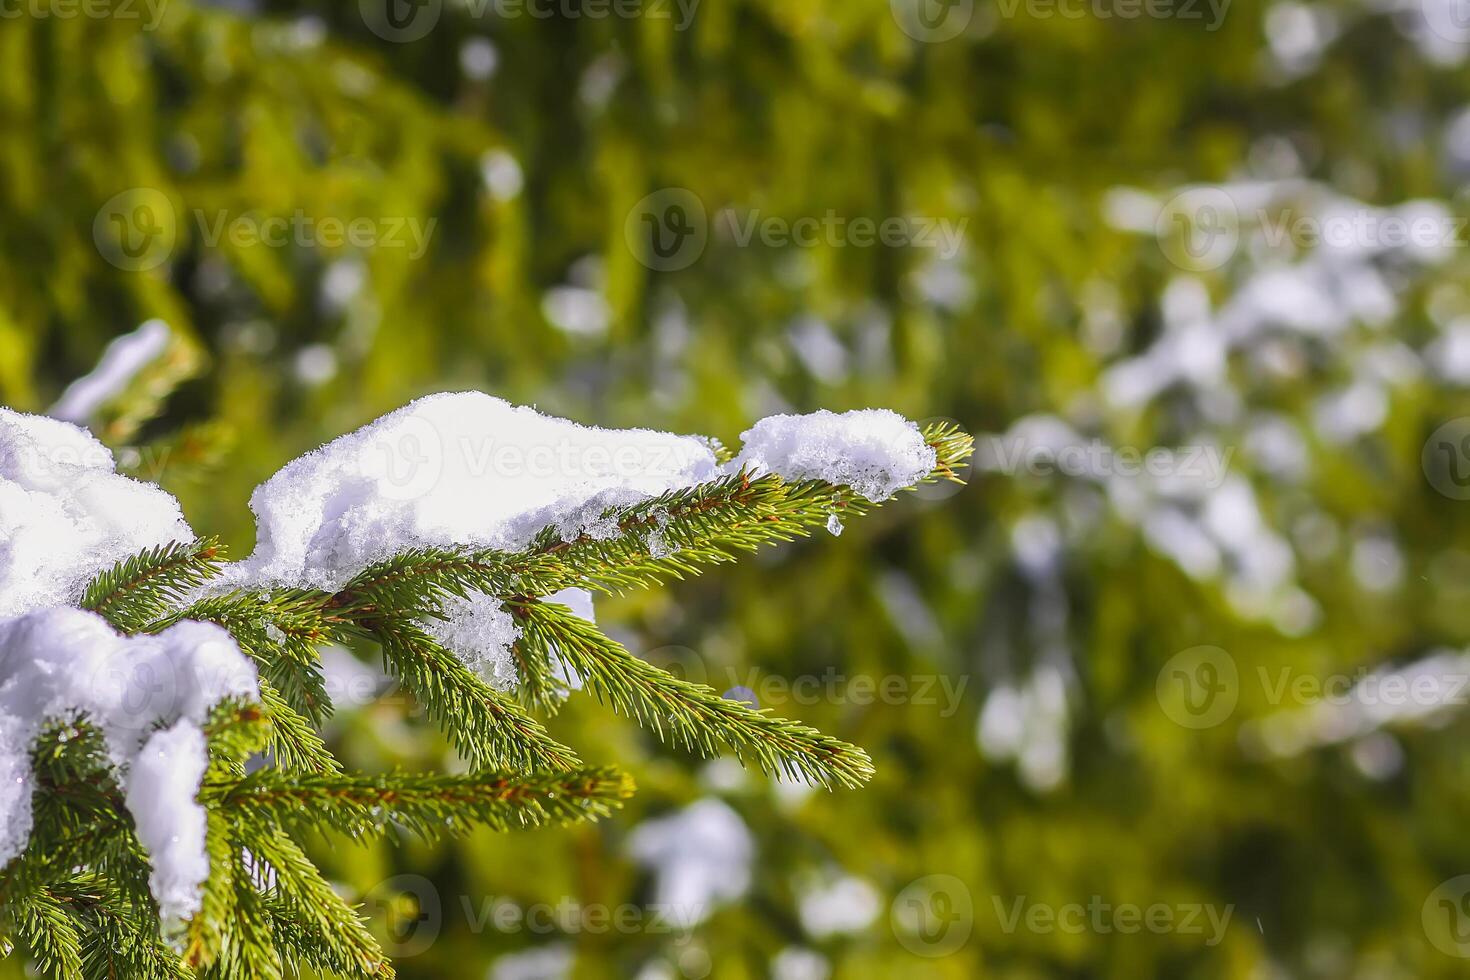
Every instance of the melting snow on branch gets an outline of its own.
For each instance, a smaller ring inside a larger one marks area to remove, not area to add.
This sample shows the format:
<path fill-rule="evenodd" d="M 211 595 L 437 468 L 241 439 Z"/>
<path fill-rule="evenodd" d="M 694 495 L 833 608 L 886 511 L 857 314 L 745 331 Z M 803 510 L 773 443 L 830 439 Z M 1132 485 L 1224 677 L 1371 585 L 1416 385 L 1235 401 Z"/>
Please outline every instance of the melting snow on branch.
<path fill-rule="evenodd" d="M 125 791 L 126 803 L 153 866 L 152 887 L 164 919 L 185 919 L 197 911 L 208 867 L 204 844 L 205 811 L 194 802 L 207 761 L 202 726 L 212 708 L 228 698 L 259 700 L 255 671 L 226 630 L 211 624 L 184 622 L 153 636 L 122 637 L 95 613 L 59 606 L 0 622 L 0 777 L 11 790 L 0 796 L 0 866 L 22 853 L 31 831 L 33 783 L 29 759 L 32 744 L 47 724 L 85 718 L 101 732 Z"/>
<path fill-rule="evenodd" d="M 758 473 L 774 472 L 789 481 L 818 480 L 849 487 L 873 502 L 887 499 L 899 490 L 917 483 L 934 470 L 936 455 L 913 423 L 889 410 L 864 410 L 838 414 L 822 411 L 807 416 L 781 415 L 765 418 L 743 434 L 744 447 L 732 466 L 744 466 Z"/>
<path fill-rule="evenodd" d="M 250 581 L 335 589 L 372 563 L 417 546 L 521 548 L 546 525 L 562 525 L 569 536 L 598 529 L 594 523 L 604 508 L 715 478 L 718 466 L 705 441 L 648 430 L 603 430 L 549 417 L 478 392 L 428 396 L 287 465 L 253 493 L 251 504 L 260 530 L 256 552 L 235 573 Z"/>
<path fill-rule="evenodd" d="M 566 539 L 613 536 L 618 528 L 603 512 L 746 469 L 794 480 L 825 480 L 877 501 L 928 476 L 936 460 L 916 425 L 887 410 L 772 417 L 748 430 L 740 457 L 722 467 L 705 439 L 640 429 L 605 430 L 545 416 L 478 392 L 427 397 L 290 463 L 255 491 L 250 502 L 258 524 L 255 554 L 227 569 L 212 587 L 337 589 L 373 562 L 420 546 L 524 549 L 541 529 L 554 525 Z M 226 631 L 213 625 L 185 621 L 157 635 L 119 636 L 103 618 L 75 607 L 90 579 L 119 561 L 154 546 L 194 539 L 176 500 L 162 489 L 117 475 L 111 451 L 71 423 L 0 410 L 0 782 L 14 789 L 0 797 L 0 866 L 24 852 L 32 828 L 31 746 L 49 723 L 85 720 L 99 730 L 152 866 L 151 888 L 166 921 L 185 919 L 197 912 L 208 870 L 205 812 L 195 799 L 209 759 L 203 725 L 212 709 L 227 699 L 259 700 L 255 670 Z M 747 888 L 752 843 L 738 816 L 718 801 L 706 800 L 673 817 L 641 827 L 632 845 L 639 859 L 658 869 L 660 896 L 693 916 Z M 477 594 L 450 601 L 425 628 L 496 687 L 513 688 L 515 624 L 495 596 Z M 85 415 L 97 392 L 135 369 L 157 337 L 150 329 L 111 349 L 96 373 L 62 399 L 68 414 Z M 588 620 L 594 618 L 590 594 L 574 588 L 552 597 Z"/>

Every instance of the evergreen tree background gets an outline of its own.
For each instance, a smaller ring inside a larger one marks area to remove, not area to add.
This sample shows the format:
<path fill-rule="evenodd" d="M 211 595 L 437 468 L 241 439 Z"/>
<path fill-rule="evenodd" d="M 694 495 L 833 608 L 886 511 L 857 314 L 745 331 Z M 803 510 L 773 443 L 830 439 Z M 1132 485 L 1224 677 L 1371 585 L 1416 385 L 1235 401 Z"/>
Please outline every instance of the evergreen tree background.
<path fill-rule="evenodd" d="M 1465 48 L 1425 35 L 1425 9 L 1234 1 L 1220 20 L 1037 16 L 979 2 L 960 37 L 918 42 L 878 0 L 702 0 L 684 31 L 679 17 L 477 16 L 450 2 L 421 40 L 395 44 L 373 31 L 358 4 L 167 2 L 155 30 L 134 19 L 27 14 L 0 23 L 0 402 L 42 411 L 120 335 L 155 316 L 173 326 L 177 341 L 99 420 L 99 431 L 239 555 L 249 550 L 248 489 L 290 457 L 427 391 L 473 386 L 585 422 L 713 432 L 727 441 L 770 410 L 882 406 L 992 434 L 1040 412 L 1139 449 L 1216 437 L 1295 553 L 1294 580 L 1317 607 L 1307 625 L 1246 616 L 1232 600 L 1229 572 L 1190 576 L 1081 479 L 979 472 L 964 491 L 922 490 L 853 525 L 839 540 L 788 546 L 713 575 L 600 603 L 598 616 L 628 647 L 725 689 L 755 677 L 969 678 L 954 714 L 932 704 L 772 703 L 777 712 L 869 749 L 878 773 L 865 790 L 797 796 L 673 750 L 582 696 L 550 723 L 588 766 L 623 765 L 640 787 L 615 818 L 565 829 L 311 850 L 330 879 L 367 902 L 368 926 L 392 945 L 422 913 L 437 932 L 431 944 L 398 943 L 400 977 L 481 976 L 503 955 L 568 942 L 580 976 L 760 977 L 788 946 L 819 950 L 838 976 L 1453 977 L 1464 963 L 1434 944 L 1423 915 L 1437 885 L 1470 871 L 1464 714 L 1276 757 L 1250 751 L 1251 723 L 1277 712 L 1256 671 L 1329 677 L 1470 642 L 1470 511 L 1420 465 L 1429 435 L 1470 408 L 1433 346 L 1470 307 L 1463 247 L 1435 266 L 1386 269 L 1400 304 L 1380 325 L 1355 316 L 1342 334 L 1281 350 L 1263 337 L 1229 354 L 1227 387 L 1251 412 L 1231 415 L 1177 390 L 1130 411 L 1099 397 L 1105 372 L 1159 338 L 1182 272 L 1156 238 L 1106 221 L 1121 185 L 1166 197 L 1188 182 L 1301 175 L 1376 205 L 1430 198 L 1463 215 Z M 735 806 L 758 841 L 752 890 L 683 939 L 646 930 L 551 934 L 471 928 L 461 902 L 648 904 L 651 881 L 626 855 L 630 828 L 712 792 Z M 739 245 L 712 224 L 707 247 L 685 269 L 651 270 L 628 245 L 628 221 L 647 194 L 687 188 L 714 214 L 965 218 L 968 248 L 949 263 L 923 248 Z M 1235 905 L 1231 929 L 1216 947 L 1191 934 L 1007 931 L 998 906 L 1089 901 Z M 392 696 L 334 720 L 328 740 L 352 772 L 452 770 L 453 749 Z M 438 222 L 426 250 L 208 242 L 216 216 L 297 214 Z M 1232 715 L 1200 731 L 1178 726 L 1158 696 L 1159 672 L 1182 650 L 1223 647 L 1245 677 Z M 960 878 L 974 907 L 969 940 L 945 956 L 919 957 L 890 924 L 890 903 L 934 873 Z M 877 919 L 854 934 L 814 935 L 800 916 L 801 881 L 835 867 L 868 880 L 882 898 Z M 1381 420 L 1346 440 L 1326 436 L 1321 403 L 1392 363 L 1414 362 L 1387 384 Z M 1031 692 L 1037 754 L 1015 762 L 977 736 L 983 710 L 1010 689 Z M 164 262 L 143 270 L 108 237 L 109 214 L 131 215 L 161 194 Z M 1254 436 L 1264 412 L 1299 434 L 1306 467 L 1287 476 Z M 1195 275 L 1216 305 L 1235 294 L 1256 257 L 1244 247 L 1231 263 Z M 1305 16 L 1325 42 L 1305 55 L 1284 41 Z"/>

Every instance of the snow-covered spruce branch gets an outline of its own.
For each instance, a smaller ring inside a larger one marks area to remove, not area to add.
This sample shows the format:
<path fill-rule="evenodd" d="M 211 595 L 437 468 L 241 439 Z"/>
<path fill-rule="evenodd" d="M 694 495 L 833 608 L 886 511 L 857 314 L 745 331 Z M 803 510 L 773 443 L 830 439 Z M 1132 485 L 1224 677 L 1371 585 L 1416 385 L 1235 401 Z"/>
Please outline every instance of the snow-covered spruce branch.
<path fill-rule="evenodd" d="M 665 673 L 612 640 L 594 624 L 591 596 L 653 586 L 862 515 L 904 487 L 951 478 L 970 453 L 970 437 L 946 425 L 921 430 L 888 411 L 773 417 L 751 428 L 738 455 L 702 438 L 581 427 L 473 392 L 425 398 L 286 466 L 251 497 L 258 527 L 256 552 L 231 564 L 216 541 L 196 538 L 169 494 L 118 475 L 109 452 L 79 428 L 0 410 L 0 759 L 0 781 L 16 789 L 0 799 L 0 945 L 23 949 L 48 977 L 281 977 L 302 963 L 352 977 L 393 975 L 370 934 L 295 842 L 309 829 L 355 837 L 406 830 L 425 837 L 601 818 L 632 791 L 624 774 L 585 767 L 536 720 L 580 686 L 674 745 L 712 756 L 723 746 L 763 770 L 829 786 L 858 786 L 873 770 L 861 749 Z M 328 642 L 378 654 L 471 766 L 468 775 L 402 774 L 367 778 L 344 774 L 317 730 L 331 712 L 319 652 Z"/>

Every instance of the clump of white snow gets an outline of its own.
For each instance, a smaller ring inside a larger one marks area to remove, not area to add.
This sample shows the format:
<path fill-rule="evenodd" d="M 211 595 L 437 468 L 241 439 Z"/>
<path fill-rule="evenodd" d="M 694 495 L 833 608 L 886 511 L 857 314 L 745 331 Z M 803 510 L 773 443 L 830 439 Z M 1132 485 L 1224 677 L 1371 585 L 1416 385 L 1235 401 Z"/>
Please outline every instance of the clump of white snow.
<path fill-rule="evenodd" d="M 134 818 L 139 839 L 151 858 L 150 888 L 159 905 L 160 917 L 167 922 L 186 920 L 199 910 L 202 887 L 208 877 L 209 869 L 206 848 L 207 814 L 194 800 L 209 764 L 205 734 L 196 726 L 186 721 L 154 734 L 133 761 L 128 773 L 125 803 Z"/>
<path fill-rule="evenodd" d="M 76 603 L 90 578 L 124 558 L 154 546 L 194 538 L 175 499 L 160 488 L 117 475 L 112 453 L 84 430 L 64 422 L 0 409 L 0 619 L 49 606 Z"/>
<path fill-rule="evenodd" d="M 746 467 L 758 473 L 773 472 L 790 481 L 819 480 L 848 487 L 872 502 L 886 500 L 899 490 L 917 483 L 933 471 L 938 455 L 926 442 L 916 424 L 889 410 L 871 409 L 837 414 L 823 410 L 809 415 L 776 415 L 762 420 L 742 435 L 744 445 L 732 468 Z"/>
<path fill-rule="evenodd" d="M 589 590 L 577 588 L 568 588 L 552 594 L 546 598 L 546 602 L 564 605 L 576 616 L 590 623 L 596 624 L 596 618 L 593 595 Z M 552 674 L 568 691 L 581 690 L 584 685 L 584 680 L 561 655 L 559 651 L 554 651 L 552 662 Z"/>
<path fill-rule="evenodd" d="M 930 474 L 937 456 L 914 424 L 886 409 L 767 418 L 747 432 L 745 451 L 735 461 L 720 467 L 708 438 L 641 429 L 607 430 L 550 417 L 473 390 L 425 397 L 286 465 L 251 495 L 259 531 L 254 555 L 228 569 L 217 585 L 339 589 L 368 565 L 414 548 L 464 546 L 519 550 L 549 526 L 565 540 L 614 538 L 621 531 L 609 511 L 749 468 L 794 480 L 821 479 L 843 485 L 876 502 Z M 428 632 L 496 687 L 511 688 L 517 680 L 511 650 L 517 630 L 497 597 L 479 594 L 446 602 L 440 618 L 424 621 Z M 551 597 L 591 620 L 590 595 L 579 590 Z M 647 544 L 653 554 L 671 554 L 656 516 Z M 841 520 L 834 514 L 827 529 L 841 534 Z"/>
<path fill-rule="evenodd" d="M 655 873 L 655 901 L 668 909 L 674 920 L 688 928 L 708 917 L 717 903 L 740 899 L 749 888 L 755 848 L 753 838 L 739 815 L 720 799 L 704 798 L 673 814 L 641 823 L 633 832 L 628 843 L 633 858 Z"/>
<path fill-rule="evenodd" d="M 567 606 L 574 615 L 591 623 L 596 623 L 594 600 L 591 592 L 585 589 L 575 588 L 568 588 L 548 596 L 546 602 L 557 603 Z"/>
<path fill-rule="evenodd" d="M 425 397 L 288 464 L 254 492 L 251 502 L 259 527 L 256 551 L 234 574 L 253 581 L 336 589 L 369 564 L 416 546 L 522 548 L 545 526 L 558 524 L 567 535 L 613 533 L 596 522 L 604 509 L 617 503 L 632 502 L 714 478 L 719 468 L 708 446 L 700 439 L 647 430 L 605 430 L 550 417 L 482 393 L 466 392 Z"/>
<path fill-rule="evenodd" d="M 706 438 L 639 429 L 607 430 L 550 417 L 476 391 L 425 397 L 288 464 L 254 492 L 251 502 L 259 531 L 255 554 L 229 573 L 236 581 L 336 589 L 368 565 L 411 548 L 465 546 L 518 550 L 545 527 L 556 526 L 563 537 L 613 537 L 618 527 L 602 515 L 609 507 L 630 504 L 748 468 L 794 480 L 820 479 L 847 486 L 871 500 L 881 500 L 929 475 L 937 459 L 916 425 L 887 409 L 766 418 L 745 433 L 745 449 L 735 461 L 720 468 Z"/>
<path fill-rule="evenodd" d="M 786 946 L 771 961 L 771 980 L 827 980 L 831 973 L 831 968 L 827 959 L 821 954 L 812 949 L 796 946 Z"/>
<path fill-rule="evenodd" d="M 564 980 L 570 976 L 576 960 L 576 953 L 572 946 L 565 942 L 558 942 L 501 955 L 496 958 L 488 975 L 488 980 Z"/>
<path fill-rule="evenodd" d="M 156 635 L 120 636 L 96 613 L 60 606 L 0 621 L 0 775 L 10 790 L 0 796 L 0 867 L 17 857 L 27 846 L 32 826 L 33 780 L 28 759 L 35 739 L 49 723 L 84 719 L 100 731 L 153 868 L 152 886 L 165 920 L 184 919 L 196 912 L 209 866 L 203 838 L 204 812 L 195 800 L 207 759 L 202 728 L 212 708 L 228 698 L 259 701 L 255 668 L 224 629 L 213 624 L 182 622 Z"/>
<path fill-rule="evenodd" d="M 472 670 L 492 686 L 500 690 L 510 690 L 516 685 L 518 677 L 511 647 L 519 636 L 520 630 L 511 614 L 505 610 L 499 600 L 483 593 L 474 592 L 465 597 L 449 596 L 441 604 L 442 618 L 428 618 L 423 623 L 426 632 L 461 659 Z"/>

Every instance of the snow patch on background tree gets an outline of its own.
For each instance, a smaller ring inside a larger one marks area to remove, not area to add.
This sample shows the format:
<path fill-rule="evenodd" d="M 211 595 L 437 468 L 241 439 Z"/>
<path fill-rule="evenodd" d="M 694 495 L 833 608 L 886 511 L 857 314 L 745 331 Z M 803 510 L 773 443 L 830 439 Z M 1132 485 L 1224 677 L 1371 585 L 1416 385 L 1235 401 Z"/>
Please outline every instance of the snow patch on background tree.
<path fill-rule="evenodd" d="M 689 928 L 708 918 L 718 905 L 740 899 L 750 887 L 755 849 L 754 838 L 737 812 L 719 798 L 707 796 L 676 812 L 641 823 L 629 837 L 628 849 L 635 860 L 655 874 L 655 902 L 667 910 L 679 927 Z"/>

